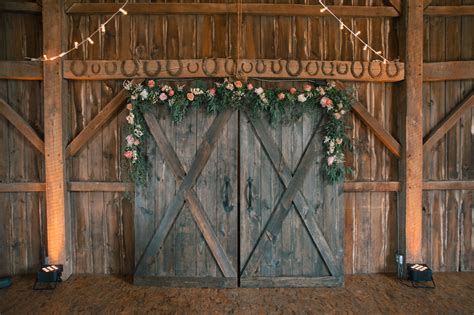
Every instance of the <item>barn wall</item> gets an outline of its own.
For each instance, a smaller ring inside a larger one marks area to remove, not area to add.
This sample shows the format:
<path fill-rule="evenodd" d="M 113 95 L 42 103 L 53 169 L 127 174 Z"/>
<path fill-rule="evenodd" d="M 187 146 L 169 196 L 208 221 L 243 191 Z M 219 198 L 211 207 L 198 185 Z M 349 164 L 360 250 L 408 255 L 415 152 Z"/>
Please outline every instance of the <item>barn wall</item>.
<path fill-rule="evenodd" d="M 165 59 L 214 57 L 319 59 L 324 60 L 369 60 L 361 45 L 339 30 L 338 24 L 330 18 L 244 16 L 242 30 L 243 50 L 237 55 L 236 44 L 236 16 L 217 15 L 213 16 L 124 16 L 114 21 L 96 42 L 70 54 L 67 59 Z M 75 272 L 83 273 L 130 273 L 133 263 L 133 202 L 124 193 L 104 192 L 72 192 L 70 198 L 73 220 Z M 345 196 L 345 272 L 349 274 L 394 271 L 394 256 L 397 246 L 396 215 L 398 192 L 347 192 Z M 472 270 L 474 266 L 472 243 L 472 191 L 426 191 L 424 195 L 424 257 L 437 271 Z M 0 222 L 10 222 L 0 228 L 0 248 L 9 254 L 0 257 L 0 273 L 22 273 L 33 270 L 39 264 L 40 216 L 44 211 L 44 193 L 0 193 L 0 204 L 5 205 L 0 212 Z M 120 156 L 124 136 L 125 112 L 121 112 L 73 157 L 69 159 L 68 176 L 71 181 L 119 181 L 127 178 Z M 425 158 L 424 179 L 473 179 L 472 134 L 473 114 L 471 110 Z M 349 120 L 355 150 L 347 155 L 347 163 L 355 172 L 346 180 L 365 181 L 398 181 L 398 161 L 357 117 L 351 116 Z M 472 31 L 473 17 L 425 17 L 425 61 L 473 60 Z M 0 182 L 44 181 L 43 157 L 0 115 L 0 151 L 9 153 L 0 162 Z M 113 97 L 121 88 L 120 81 L 69 81 L 68 86 L 68 141 L 72 140 Z M 32 14 L 0 13 L 0 42 L 12 43 L 0 46 L 0 60 L 22 60 L 26 56 L 41 55 L 41 16 Z M 347 83 L 370 112 L 397 138 L 401 107 L 399 103 L 400 85 L 391 83 Z M 472 80 L 429 83 L 424 84 L 424 134 L 428 133 L 472 88 Z M 41 83 L 33 81 L 0 81 L 0 94 L 42 135 Z M 344 20 L 367 36 L 372 45 L 381 48 L 390 60 L 400 56 L 397 37 L 398 18 L 349 18 Z M 86 37 L 106 17 L 98 15 L 72 15 L 68 17 L 68 44 Z M 325 1 L 329 4 L 384 6 L 383 0 Z M 472 1 L 435 1 L 431 5 L 472 4 Z M 315 5 L 316 0 L 296 2 Z"/>

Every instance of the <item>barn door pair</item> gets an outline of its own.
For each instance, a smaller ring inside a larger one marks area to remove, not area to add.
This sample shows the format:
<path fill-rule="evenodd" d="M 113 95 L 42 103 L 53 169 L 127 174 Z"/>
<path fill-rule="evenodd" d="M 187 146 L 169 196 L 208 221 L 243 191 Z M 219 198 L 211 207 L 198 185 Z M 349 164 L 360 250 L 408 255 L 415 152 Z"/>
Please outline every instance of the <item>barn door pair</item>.
<path fill-rule="evenodd" d="M 175 125 L 167 119 L 156 119 L 156 115 L 146 114 L 145 118 L 154 139 L 147 147 L 150 165 L 147 184 L 136 190 L 135 239 L 136 264 L 135 283 L 165 286 L 233 287 L 240 286 L 262 287 L 277 286 L 333 286 L 342 284 L 342 203 L 340 187 L 323 182 L 319 170 L 322 151 L 320 134 L 311 119 L 306 117 L 291 126 L 270 127 L 264 118 L 254 118 L 246 113 L 228 110 L 214 117 L 200 111 L 187 116 L 183 122 Z"/>

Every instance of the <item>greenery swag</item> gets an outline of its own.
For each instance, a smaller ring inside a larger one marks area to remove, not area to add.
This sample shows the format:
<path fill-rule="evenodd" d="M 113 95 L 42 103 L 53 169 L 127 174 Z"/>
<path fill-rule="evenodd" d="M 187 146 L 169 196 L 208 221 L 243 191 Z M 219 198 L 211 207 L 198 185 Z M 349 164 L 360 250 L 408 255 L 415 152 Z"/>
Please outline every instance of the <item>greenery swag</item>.
<path fill-rule="evenodd" d="M 129 81 L 124 81 L 124 87 L 130 95 L 127 107 L 129 111 L 127 119 L 129 130 L 126 140 L 123 155 L 129 163 L 130 176 L 135 183 L 142 184 L 146 181 L 147 168 L 145 152 L 143 145 L 148 132 L 143 114 L 153 106 L 166 106 L 170 112 L 172 120 L 176 123 L 181 122 L 186 114 L 193 108 L 205 107 L 208 114 L 216 114 L 228 108 L 241 109 L 245 108 L 253 115 L 268 114 L 271 124 L 296 122 L 306 113 L 324 120 L 323 126 L 325 157 L 322 164 L 322 170 L 332 184 L 343 180 L 345 175 L 351 169 L 344 167 L 344 150 L 350 147 L 350 140 L 346 134 L 345 116 L 351 109 L 351 97 L 346 91 L 342 91 L 335 88 L 335 82 L 330 82 L 326 85 L 314 87 L 308 84 L 304 85 L 301 91 L 293 87 L 289 89 L 277 88 L 265 90 L 261 87 L 256 87 L 251 83 L 244 84 L 243 82 L 226 80 L 214 83 L 212 87 L 206 89 L 203 82 L 197 82 L 194 87 L 188 88 L 183 85 L 177 85 L 173 87 L 167 84 L 160 84 L 156 79 L 145 80 L 145 84 L 134 84 Z"/>

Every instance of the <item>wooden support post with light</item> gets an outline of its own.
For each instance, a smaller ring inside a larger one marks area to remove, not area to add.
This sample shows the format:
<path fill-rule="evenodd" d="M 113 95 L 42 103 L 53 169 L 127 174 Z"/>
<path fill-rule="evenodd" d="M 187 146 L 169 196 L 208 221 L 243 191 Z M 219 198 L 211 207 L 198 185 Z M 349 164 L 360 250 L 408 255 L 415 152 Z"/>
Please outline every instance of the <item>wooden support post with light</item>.
<path fill-rule="evenodd" d="M 45 161 L 47 232 L 47 248 L 49 263 L 63 265 L 63 279 L 67 279 L 72 273 L 71 217 L 66 185 L 65 122 L 66 108 L 64 104 L 65 84 L 62 75 L 62 62 L 60 58 L 53 60 L 45 60 L 43 69 L 44 79 L 44 109 Z M 55 55 L 62 51 L 64 32 L 67 29 L 64 24 L 64 10 L 62 1 L 44 0 L 43 4 L 44 54 L 49 55 Z"/>

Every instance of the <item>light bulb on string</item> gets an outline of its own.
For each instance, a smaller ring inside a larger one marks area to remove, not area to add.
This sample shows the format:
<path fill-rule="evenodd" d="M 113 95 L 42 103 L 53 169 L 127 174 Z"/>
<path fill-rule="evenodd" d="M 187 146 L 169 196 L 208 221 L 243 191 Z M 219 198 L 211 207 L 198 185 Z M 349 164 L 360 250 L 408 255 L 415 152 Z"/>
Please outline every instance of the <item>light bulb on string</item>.
<path fill-rule="evenodd" d="M 361 33 L 361 31 L 357 31 L 355 34 L 355 36 L 359 36 Z"/>
<path fill-rule="evenodd" d="M 376 54 L 380 55 L 382 52 L 380 51 L 376 51 Z"/>
<path fill-rule="evenodd" d="M 129 13 L 127 11 L 122 8 L 119 9 L 119 10 L 123 15 L 127 15 Z"/>
<path fill-rule="evenodd" d="M 365 44 L 363 49 L 365 52 L 368 48 L 367 44 L 366 46 Z"/>
<path fill-rule="evenodd" d="M 340 30 L 343 30 L 344 29 L 344 25 L 341 21 L 340 23 Z"/>
<path fill-rule="evenodd" d="M 326 11 L 327 9 L 328 11 L 327 7 L 322 7 L 324 8 L 320 9 L 321 14 L 322 13 Z"/>
<path fill-rule="evenodd" d="M 79 44 L 76 40 L 74 43 L 74 48 L 77 49 L 78 49 L 79 45 Z"/>
<path fill-rule="evenodd" d="M 100 29 L 102 33 L 105 33 L 106 32 L 105 25 L 106 24 L 101 24 Z"/>
<path fill-rule="evenodd" d="M 67 53 L 68 52 L 63 52 L 59 54 L 59 56 L 60 58 L 66 55 Z"/>
<path fill-rule="evenodd" d="M 94 44 L 94 42 L 89 36 L 87 39 L 90 44 Z"/>
<path fill-rule="evenodd" d="M 44 54 L 43 57 L 44 60 L 48 60 L 48 58 L 46 54 Z"/>

